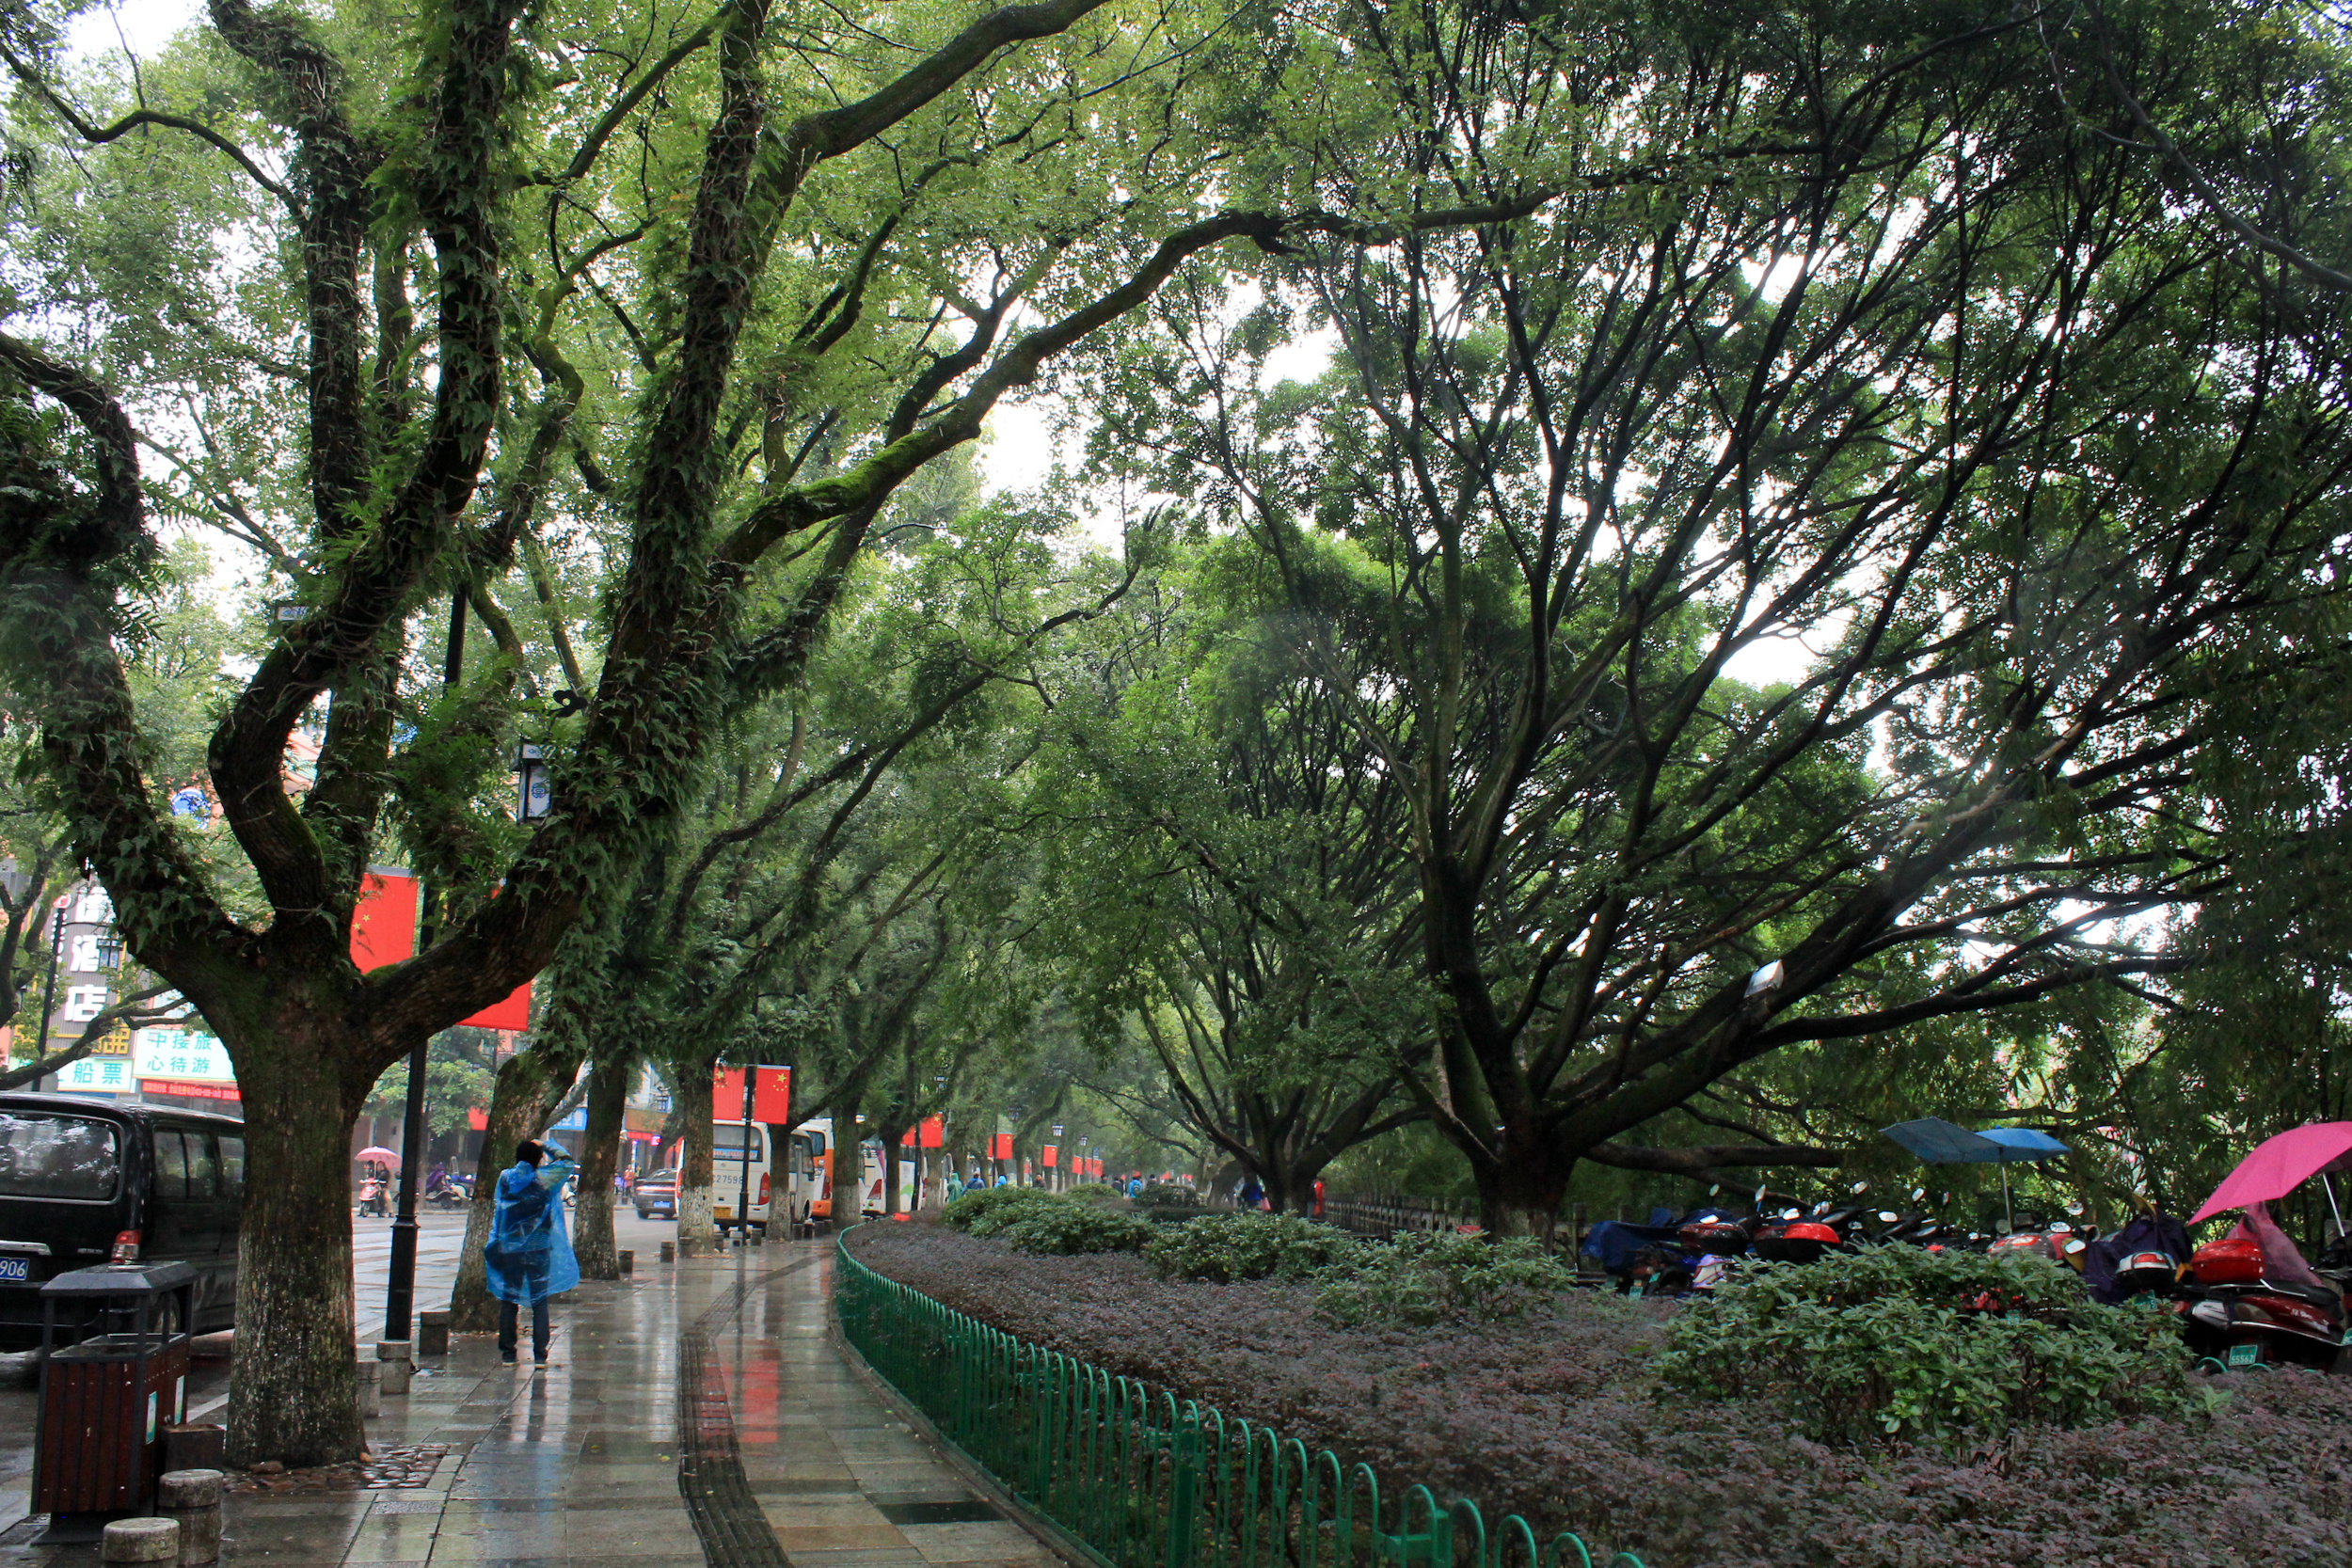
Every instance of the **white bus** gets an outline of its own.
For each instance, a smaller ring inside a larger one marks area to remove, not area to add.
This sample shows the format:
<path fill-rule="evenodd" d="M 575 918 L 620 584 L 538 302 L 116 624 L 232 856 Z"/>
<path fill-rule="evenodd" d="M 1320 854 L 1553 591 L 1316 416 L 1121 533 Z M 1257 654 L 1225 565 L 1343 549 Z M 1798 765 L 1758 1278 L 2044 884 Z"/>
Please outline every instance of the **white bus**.
<path fill-rule="evenodd" d="M 713 1219 L 723 1235 L 740 1224 L 735 1212 L 748 1188 L 748 1223 L 763 1231 L 769 1230 L 781 1183 L 785 1224 L 797 1229 L 816 1218 L 831 1218 L 834 1213 L 833 1122 L 828 1117 L 797 1125 L 788 1134 L 769 1124 L 722 1120 L 713 1124 Z M 882 1144 L 870 1139 L 863 1145 L 861 1164 L 865 1188 L 858 1217 L 882 1213 L 885 1191 Z M 899 1212 L 912 1212 L 917 1203 L 915 1163 L 901 1153 Z M 781 1174 L 776 1170 L 774 1158 L 780 1148 L 786 1161 Z"/>

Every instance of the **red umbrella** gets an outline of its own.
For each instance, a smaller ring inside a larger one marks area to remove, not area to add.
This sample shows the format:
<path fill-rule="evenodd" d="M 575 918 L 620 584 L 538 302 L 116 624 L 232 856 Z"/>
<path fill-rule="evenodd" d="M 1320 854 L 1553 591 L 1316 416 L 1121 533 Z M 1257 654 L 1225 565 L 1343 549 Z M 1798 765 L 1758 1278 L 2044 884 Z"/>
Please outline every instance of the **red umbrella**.
<path fill-rule="evenodd" d="M 399 1152 L 378 1146 L 371 1146 L 360 1150 L 355 1157 L 358 1161 L 384 1163 L 396 1167 L 402 1163 Z"/>
<path fill-rule="evenodd" d="M 2352 1168 L 2352 1121 L 2310 1124 L 2274 1135 L 2254 1148 L 2189 1220 L 2192 1225 L 2220 1212 L 2283 1197 L 2315 1175 Z"/>

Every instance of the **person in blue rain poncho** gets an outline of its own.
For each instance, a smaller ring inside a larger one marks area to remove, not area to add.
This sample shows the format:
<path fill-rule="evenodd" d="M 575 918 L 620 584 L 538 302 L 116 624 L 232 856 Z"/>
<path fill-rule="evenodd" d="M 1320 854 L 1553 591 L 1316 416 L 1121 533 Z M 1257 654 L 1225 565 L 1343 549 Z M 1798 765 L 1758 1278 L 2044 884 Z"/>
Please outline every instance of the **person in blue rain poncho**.
<path fill-rule="evenodd" d="M 577 1286 L 581 1275 L 565 1229 L 562 1194 L 577 1168 L 562 1147 L 525 1140 L 516 1147 L 516 1164 L 499 1178 L 491 1233 L 485 1254 L 487 1290 L 501 1302 L 499 1342 L 502 1362 L 516 1362 L 519 1307 L 532 1307 L 534 1363 L 547 1364 L 549 1334 L 548 1300 Z"/>

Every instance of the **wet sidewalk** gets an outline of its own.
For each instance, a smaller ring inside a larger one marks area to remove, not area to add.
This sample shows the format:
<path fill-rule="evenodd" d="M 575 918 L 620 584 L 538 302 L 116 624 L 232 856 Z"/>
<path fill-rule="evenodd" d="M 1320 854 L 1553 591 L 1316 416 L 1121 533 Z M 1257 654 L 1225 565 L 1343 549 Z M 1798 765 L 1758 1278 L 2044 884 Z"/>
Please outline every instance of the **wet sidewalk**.
<path fill-rule="evenodd" d="M 869 1390 L 826 1338 L 826 1308 L 834 1245 L 826 1241 L 811 1267 L 781 1273 L 751 1291 L 727 1328 L 713 1336 L 713 1350 L 727 1377 L 744 1477 L 777 1543 L 795 1568 L 921 1568 L 930 1563 L 969 1568 L 1045 1568 L 1061 1560 L 970 1487 Z"/>
<path fill-rule="evenodd" d="M 589 1282 L 558 1302 L 549 1367 L 501 1367 L 488 1339 L 465 1339 L 369 1427 L 373 1447 L 440 1443 L 450 1450 L 421 1489 L 233 1495 L 225 1513 L 223 1562 L 478 1568 L 922 1568 L 922 1564 L 1043 1568 L 1060 1560 L 968 1486 L 842 1362 L 824 1331 L 834 1245 L 828 1241 L 738 1251 L 718 1259 L 651 1267 L 628 1283 Z M 28 1520 L 0 1535 L 0 1566 L 95 1563 L 97 1549 L 30 1546 Z"/>

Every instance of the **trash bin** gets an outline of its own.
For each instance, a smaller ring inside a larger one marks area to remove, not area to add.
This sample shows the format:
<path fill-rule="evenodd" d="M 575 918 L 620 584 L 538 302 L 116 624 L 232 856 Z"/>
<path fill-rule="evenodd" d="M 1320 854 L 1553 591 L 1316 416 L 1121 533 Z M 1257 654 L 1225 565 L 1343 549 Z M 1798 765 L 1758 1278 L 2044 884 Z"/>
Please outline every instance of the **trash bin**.
<path fill-rule="evenodd" d="M 164 1462 L 166 1429 L 183 1420 L 196 1271 L 183 1261 L 92 1267 L 57 1275 L 42 1286 L 44 1353 L 30 1511 L 52 1515 L 46 1540 L 95 1539 L 107 1518 L 150 1512 Z"/>

